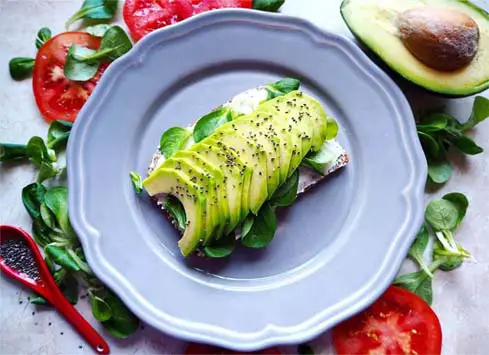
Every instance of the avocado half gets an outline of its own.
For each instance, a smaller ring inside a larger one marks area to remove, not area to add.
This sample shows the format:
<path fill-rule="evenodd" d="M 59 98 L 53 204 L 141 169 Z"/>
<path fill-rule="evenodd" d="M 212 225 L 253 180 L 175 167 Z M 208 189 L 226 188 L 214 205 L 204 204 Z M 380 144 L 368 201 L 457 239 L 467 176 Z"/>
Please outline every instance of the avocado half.
<path fill-rule="evenodd" d="M 428 90 L 450 96 L 468 96 L 482 91 L 489 88 L 489 13 L 466 0 L 344 0 L 341 5 L 341 15 L 352 33 L 392 69 L 408 80 Z M 478 25 L 480 34 L 478 51 L 473 60 L 466 66 L 455 71 L 445 72 L 430 68 L 417 59 L 405 46 L 400 38 L 397 23 L 398 16 L 405 11 L 417 7 L 428 6 L 444 7 L 462 12 L 471 17 Z"/>

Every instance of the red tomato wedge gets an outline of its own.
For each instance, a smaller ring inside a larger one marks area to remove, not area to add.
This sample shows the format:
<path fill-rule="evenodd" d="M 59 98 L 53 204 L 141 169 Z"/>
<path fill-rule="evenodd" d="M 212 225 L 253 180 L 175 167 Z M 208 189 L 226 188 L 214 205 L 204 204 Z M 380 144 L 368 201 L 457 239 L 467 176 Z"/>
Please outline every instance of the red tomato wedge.
<path fill-rule="evenodd" d="M 441 353 L 442 335 L 440 323 L 435 313 L 425 301 L 411 292 L 395 286 L 391 286 L 374 304 L 364 311 L 337 326 L 333 330 L 333 342 L 338 354 L 368 354 L 372 355 L 393 354 L 433 355 Z"/>
<path fill-rule="evenodd" d="M 108 64 L 102 64 L 97 73 L 91 80 L 83 82 L 78 82 L 67 79 L 64 75 L 64 66 L 69 48 L 74 44 L 92 49 L 99 49 L 101 39 L 84 32 L 64 32 L 52 38 L 48 41 L 39 49 L 35 62 L 33 73 L 33 90 L 37 105 L 42 115 L 47 121 L 58 120 L 63 120 L 73 122 L 76 118 L 79 111 L 90 95 Z"/>
<path fill-rule="evenodd" d="M 235 355 L 239 354 L 242 355 L 252 354 L 263 355 L 279 355 L 282 353 L 276 348 L 270 348 L 264 349 L 260 351 L 250 353 L 238 352 L 204 344 L 190 343 L 187 347 L 185 351 L 185 355 Z"/>
<path fill-rule="evenodd" d="M 157 29 L 179 22 L 196 14 L 211 10 L 223 8 L 252 8 L 252 0 L 126 0 L 124 4 L 123 13 L 124 20 L 130 31 L 132 38 L 137 41 L 147 34 Z"/>

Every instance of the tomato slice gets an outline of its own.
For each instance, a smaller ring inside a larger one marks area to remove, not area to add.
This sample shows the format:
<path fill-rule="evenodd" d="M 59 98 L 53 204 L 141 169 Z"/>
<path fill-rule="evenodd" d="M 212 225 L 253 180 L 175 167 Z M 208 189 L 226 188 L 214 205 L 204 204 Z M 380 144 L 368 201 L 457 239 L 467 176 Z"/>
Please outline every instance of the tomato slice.
<path fill-rule="evenodd" d="M 185 355 L 239 355 L 237 354 L 245 355 L 249 354 L 268 355 L 279 355 L 282 353 L 276 348 L 270 348 L 264 349 L 260 351 L 249 353 L 237 352 L 209 345 L 203 344 L 194 343 L 190 343 L 187 347 L 185 351 Z"/>
<path fill-rule="evenodd" d="M 440 323 L 435 313 L 425 301 L 411 292 L 395 286 L 391 286 L 374 304 L 364 311 L 337 326 L 333 330 L 333 342 L 338 354 L 369 354 L 373 355 L 392 354 L 426 354 L 433 355 L 441 353 L 442 335 Z"/>
<path fill-rule="evenodd" d="M 252 8 L 252 0 L 126 0 L 124 3 L 123 14 L 124 20 L 130 31 L 132 38 L 137 41 L 145 35 L 157 29 L 179 22 L 196 14 L 211 10 L 222 8 Z"/>
<path fill-rule="evenodd" d="M 104 63 L 101 65 L 97 73 L 91 80 L 83 82 L 78 82 L 67 79 L 64 75 L 64 66 L 69 48 L 74 44 L 92 49 L 99 49 L 101 39 L 84 32 L 64 32 L 52 38 L 48 41 L 39 49 L 35 62 L 33 73 L 33 89 L 36 102 L 39 109 L 42 115 L 47 121 L 58 120 L 63 120 L 73 122 L 76 118 L 79 111 L 90 95 L 108 64 Z"/>

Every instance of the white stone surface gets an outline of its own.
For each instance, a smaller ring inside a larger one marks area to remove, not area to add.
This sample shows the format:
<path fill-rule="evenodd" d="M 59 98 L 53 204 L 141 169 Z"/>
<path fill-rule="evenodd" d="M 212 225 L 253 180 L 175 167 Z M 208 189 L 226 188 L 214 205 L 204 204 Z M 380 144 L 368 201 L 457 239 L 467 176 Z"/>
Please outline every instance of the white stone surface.
<path fill-rule="evenodd" d="M 438 272 L 434 283 L 434 308 L 442 323 L 444 337 L 443 344 L 443 354 L 472 355 L 489 353 L 489 152 L 482 155 L 465 158 L 454 156 L 457 165 L 455 173 L 450 182 L 440 190 L 426 196 L 427 200 L 451 191 L 459 191 L 469 195 L 471 204 L 468 214 L 457 235 L 465 247 L 473 253 L 478 263 L 467 263 L 452 273 Z M 30 80 L 15 82 L 10 79 L 7 68 L 9 59 L 16 56 L 35 56 L 34 38 L 39 27 L 48 26 L 56 33 L 63 31 L 64 21 L 78 9 L 82 1 L 62 0 L 0 0 L 0 142 L 24 142 L 34 135 L 46 136 L 47 124 L 40 118 L 33 98 Z M 26 297 L 31 293 L 2 276 L 0 290 L 0 354 L 70 354 L 93 353 L 84 342 L 56 312 L 50 309 L 42 309 L 29 304 Z M 21 188 L 34 180 L 35 170 L 27 166 L 0 167 L 0 223 L 18 225 L 30 231 L 30 220 L 23 207 L 20 197 Z M 113 354 L 167 354 L 182 353 L 185 343 L 146 327 L 128 340 L 114 340 L 105 333 Z M 351 37 L 339 14 L 339 0 L 287 0 L 282 12 L 308 19 L 322 27 Z M 438 107 L 442 104 L 457 117 L 465 119 L 470 111 L 473 98 L 447 100 L 421 93 L 413 88 L 404 88 L 414 107 Z M 478 143 L 489 150 L 489 122 L 485 122 L 472 133 Z M 332 353 L 327 332 L 312 343 L 317 352 Z M 99 326 L 91 315 L 88 304 L 83 299 L 77 307 L 93 325 Z M 296 351 L 296 347 L 288 347 L 283 349 L 292 353 Z M 478 1 L 488 11 L 489 2 Z M 406 270 L 413 266 L 406 262 Z"/>

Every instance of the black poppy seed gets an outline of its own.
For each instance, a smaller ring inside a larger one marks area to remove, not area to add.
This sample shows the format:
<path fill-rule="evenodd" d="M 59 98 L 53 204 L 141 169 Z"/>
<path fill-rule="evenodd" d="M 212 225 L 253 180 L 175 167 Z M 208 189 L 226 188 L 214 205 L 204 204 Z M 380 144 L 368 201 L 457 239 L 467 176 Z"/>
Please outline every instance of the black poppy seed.
<path fill-rule="evenodd" d="M 39 271 L 35 262 L 34 256 L 25 241 L 21 239 L 11 239 L 5 241 L 0 244 L 0 255 L 4 260 L 5 264 L 9 266 L 11 269 L 15 270 L 21 274 L 26 274 L 31 280 L 40 281 Z M 21 304 L 22 300 L 18 303 Z"/>

